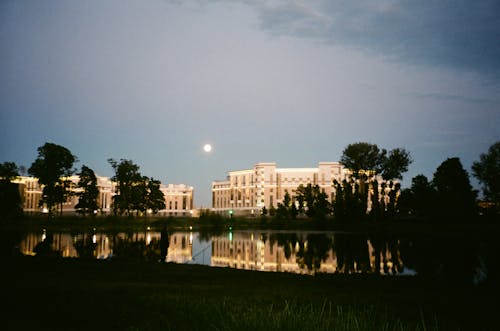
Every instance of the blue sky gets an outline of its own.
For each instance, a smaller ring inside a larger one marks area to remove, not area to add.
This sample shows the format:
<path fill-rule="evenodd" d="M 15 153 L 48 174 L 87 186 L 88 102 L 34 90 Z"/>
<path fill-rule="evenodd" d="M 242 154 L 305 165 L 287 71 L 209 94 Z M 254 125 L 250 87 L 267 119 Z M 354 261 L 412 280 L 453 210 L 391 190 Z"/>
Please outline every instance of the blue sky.
<path fill-rule="evenodd" d="M 500 3 L 496 1 L 263 1 L 1 1 L 0 9 L 0 162 L 9 161 L 28 167 L 36 157 L 36 149 L 48 141 L 68 147 L 80 160 L 76 167 L 86 164 L 99 175 L 112 176 L 107 158 L 131 159 L 140 166 L 143 174 L 157 178 L 166 183 L 186 183 L 195 187 L 195 205 L 210 206 L 210 181 L 224 178 L 228 170 L 245 169 L 258 162 L 276 162 L 283 167 L 313 167 L 320 161 L 338 161 L 346 144 L 365 140 L 385 148 L 404 147 L 410 151 L 414 160 L 403 182 L 407 187 L 413 176 L 422 173 L 431 178 L 438 165 L 448 157 L 460 157 L 466 169 L 500 137 Z M 202 145 L 210 142 L 214 148 L 212 154 L 203 153 Z"/>

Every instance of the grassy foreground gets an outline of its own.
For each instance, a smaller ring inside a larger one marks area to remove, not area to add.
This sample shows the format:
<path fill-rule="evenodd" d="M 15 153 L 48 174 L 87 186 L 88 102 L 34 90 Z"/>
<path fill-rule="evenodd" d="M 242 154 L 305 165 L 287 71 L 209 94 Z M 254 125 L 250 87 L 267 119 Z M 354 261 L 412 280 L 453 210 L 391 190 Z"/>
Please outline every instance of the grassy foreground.
<path fill-rule="evenodd" d="M 112 261 L 43 259 L 30 257 L 6 258 L 2 267 L 3 330 L 93 330 L 97 329 L 116 330 L 457 330 L 497 329 L 498 294 L 487 288 L 432 283 L 417 278 L 393 277 L 322 275 L 313 277 L 290 274 L 267 273 L 188 265 L 149 263 L 133 261 Z"/>

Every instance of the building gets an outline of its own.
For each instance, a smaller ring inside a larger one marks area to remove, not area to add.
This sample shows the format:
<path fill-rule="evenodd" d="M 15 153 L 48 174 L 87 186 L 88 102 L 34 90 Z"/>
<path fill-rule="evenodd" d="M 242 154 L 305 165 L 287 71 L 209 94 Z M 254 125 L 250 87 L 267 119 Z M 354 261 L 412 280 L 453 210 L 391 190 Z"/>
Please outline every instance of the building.
<path fill-rule="evenodd" d="M 158 215 L 163 216 L 193 216 L 193 211 L 194 207 L 193 202 L 193 187 L 182 184 L 171 184 L 167 185 L 161 184 L 160 189 L 163 193 L 165 197 L 165 202 L 166 208 L 158 212 Z"/>
<path fill-rule="evenodd" d="M 333 192 L 333 180 L 341 181 L 347 176 L 348 172 L 339 162 L 319 162 L 318 167 L 314 168 L 278 168 L 275 163 L 257 163 L 252 169 L 233 171 L 229 171 L 226 181 L 213 181 L 212 186 L 212 207 L 214 212 L 241 215 L 250 215 L 259 214 L 263 207 L 270 208 L 277 208 L 278 203 L 282 202 L 287 191 L 293 199 L 297 186 L 310 184 L 319 186 L 331 200 Z"/>
<path fill-rule="evenodd" d="M 166 208 L 158 212 L 157 216 L 192 216 L 193 212 L 193 187 L 182 184 L 161 184 L 160 189 L 164 194 Z M 42 194 L 43 187 L 38 182 L 38 178 L 22 176 L 13 181 L 19 185 L 22 197 L 23 211 L 28 214 L 39 213 L 46 213 L 47 209 L 39 204 Z M 99 215 L 109 215 L 113 213 L 112 203 L 116 188 L 116 184 L 108 177 L 97 176 L 97 184 L 99 192 L 98 199 L 98 204 L 99 208 L 95 213 Z M 77 187 L 79 180 L 79 176 L 71 176 L 67 178 L 71 183 L 70 190 L 73 194 L 69 195 L 66 201 L 62 205 L 62 214 L 76 214 L 75 206 L 78 202 L 78 196 L 75 194 L 82 190 Z"/>

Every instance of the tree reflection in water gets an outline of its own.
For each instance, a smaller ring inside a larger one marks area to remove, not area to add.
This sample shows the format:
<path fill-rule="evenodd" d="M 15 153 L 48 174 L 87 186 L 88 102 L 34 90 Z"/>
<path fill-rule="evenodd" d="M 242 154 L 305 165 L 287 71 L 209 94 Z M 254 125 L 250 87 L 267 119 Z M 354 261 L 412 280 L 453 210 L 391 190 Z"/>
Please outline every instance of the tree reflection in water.
<path fill-rule="evenodd" d="M 471 234 L 449 235 L 413 235 L 399 236 L 376 233 L 362 234 L 327 232 L 286 232 L 260 231 L 254 236 L 254 232 L 231 232 L 222 235 L 205 232 L 202 237 L 208 239 L 202 242 L 198 240 L 194 246 L 186 233 L 171 233 L 171 252 L 178 251 L 180 258 L 171 260 L 180 262 L 191 259 L 201 249 L 210 256 L 207 263 L 220 267 L 213 259 L 220 258 L 221 264 L 260 270 L 302 272 L 314 274 L 320 272 L 333 272 L 341 274 L 365 273 L 390 275 L 415 274 L 423 278 L 465 284 L 487 282 L 497 282 L 500 277 L 500 254 L 495 233 L 476 235 Z M 14 234 L 10 240 L 2 241 L 3 253 L 34 255 L 41 257 L 55 257 L 104 258 L 133 259 L 147 261 L 158 261 L 161 257 L 161 237 L 160 232 L 148 231 L 130 233 L 118 232 L 96 233 L 91 231 L 83 233 L 43 233 Z M 233 247 L 237 247 L 238 252 L 233 252 Z"/>
<path fill-rule="evenodd" d="M 395 275 L 404 272 L 404 265 L 400 251 L 401 240 L 394 236 L 377 234 L 371 234 L 368 238 L 373 250 L 372 255 L 374 259 L 373 268 L 373 272 L 377 274 L 391 274 Z"/>
<path fill-rule="evenodd" d="M 361 272 L 366 273 L 370 272 L 370 262 L 369 247 L 366 235 L 356 234 L 335 233 L 333 237 L 333 247 L 334 253 L 337 259 L 337 273 L 349 274 Z"/>
<path fill-rule="evenodd" d="M 296 255 L 298 265 L 302 268 L 307 267 L 308 270 L 316 271 L 321 268 L 321 263 L 326 261 L 327 258 L 331 249 L 331 240 L 324 234 L 308 234 L 305 241 L 299 240 L 299 250 Z"/>
<path fill-rule="evenodd" d="M 97 254 L 97 244 L 94 239 L 94 233 L 84 233 L 81 235 L 77 234 L 73 236 L 74 238 L 74 246 L 79 258 L 95 258 Z"/>

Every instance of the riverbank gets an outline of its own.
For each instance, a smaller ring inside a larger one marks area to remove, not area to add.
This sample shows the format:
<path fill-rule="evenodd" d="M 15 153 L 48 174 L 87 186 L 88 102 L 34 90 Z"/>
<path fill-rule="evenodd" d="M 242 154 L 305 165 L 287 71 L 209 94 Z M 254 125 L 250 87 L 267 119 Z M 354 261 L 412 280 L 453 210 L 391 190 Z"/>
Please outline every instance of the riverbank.
<path fill-rule="evenodd" d="M 203 218 L 159 217 L 142 218 L 128 217 L 109 217 L 85 218 L 77 216 L 56 217 L 50 219 L 43 215 L 23 217 L 0 224 L 0 230 L 7 230 L 36 231 L 42 229 L 57 231 L 82 231 L 86 232 L 95 230 L 104 231 L 140 231 L 150 229 L 159 231 L 164 227 L 168 227 L 170 231 L 194 231 L 214 233 L 226 232 L 230 230 L 288 230 L 331 231 L 357 233 L 408 234 L 500 234 L 500 220 L 484 219 L 480 217 L 468 223 L 438 222 L 431 222 L 413 219 L 375 222 L 371 221 L 359 222 L 354 221 L 341 223 L 330 221 L 314 221 L 309 219 L 277 220 L 269 217 L 243 218 L 229 218 L 213 216 Z"/>
<path fill-rule="evenodd" d="M 44 259 L 33 257 L 6 258 L 3 264 L 2 289 L 6 330 L 56 329 L 185 330 L 418 330 L 492 329 L 495 325 L 499 294 L 490 288 L 432 282 L 415 277 L 387 277 L 371 275 L 324 275 L 310 276 L 280 273 L 270 273 L 188 265 L 149 263 L 127 260 L 104 261 L 67 259 Z"/>

